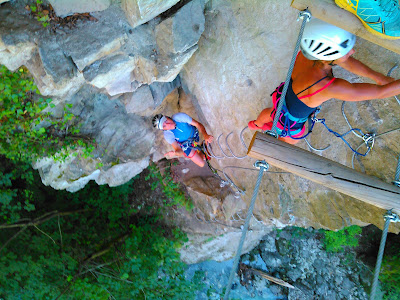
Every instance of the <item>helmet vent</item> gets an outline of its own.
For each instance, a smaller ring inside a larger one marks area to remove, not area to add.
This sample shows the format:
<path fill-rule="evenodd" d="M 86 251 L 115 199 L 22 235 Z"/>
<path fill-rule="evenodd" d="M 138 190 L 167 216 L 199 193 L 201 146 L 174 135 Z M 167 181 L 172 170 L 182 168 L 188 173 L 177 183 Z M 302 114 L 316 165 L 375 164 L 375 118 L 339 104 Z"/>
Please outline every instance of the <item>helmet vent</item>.
<path fill-rule="evenodd" d="M 348 46 L 349 39 L 346 40 L 339 45 L 343 48 L 347 48 Z"/>
<path fill-rule="evenodd" d="M 314 42 L 314 40 L 311 40 L 309 47 L 310 48 L 311 48 Z"/>
<path fill-rule="evenodd" d="M 318 53 L 318 55 L 323 53 L 331 49 L 331 48 L 329 45 L 328 47 Z"/>
<path fill-rule="evenodd" d="M 324 54 L 324 56 L 328 56 L 333 55 L 338 53 L 340 52 L 336 50 L 336 51 L 326 54 Z"/>
<path fill-rule="evenodd" d="M 316 52 L 322 45 L 322 43 L 318 43 L 320 44 L 311 52 Z"/>

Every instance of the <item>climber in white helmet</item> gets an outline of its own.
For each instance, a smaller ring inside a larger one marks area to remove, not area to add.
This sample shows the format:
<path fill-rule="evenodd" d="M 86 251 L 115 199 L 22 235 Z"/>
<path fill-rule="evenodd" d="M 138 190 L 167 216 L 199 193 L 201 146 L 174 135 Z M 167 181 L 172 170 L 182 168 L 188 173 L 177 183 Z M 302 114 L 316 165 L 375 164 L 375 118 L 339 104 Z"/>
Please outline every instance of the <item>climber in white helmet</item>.
<path fill-rule="evenodd" d="M 344 30 L 315 18 L 306 25 L 300 46 L 301 51 L 298 53 L 285 99 L 285 104 L 282 109 L 277 126 L 277 132 L 280 139 L 291 144 L 297 143 L 305 131 L 305 124 L 310 115 L 314 113 L 321 104 L 332 98 L 348 101 L 359 101 L 390 97 L 400 94 L 400 80 L 396 80 L 373 70 L 351 56 L 356 52 L 353 48 L 356 39 L 354 35 Z M 284 82 L 272 93 L 273 107 L 264 109 L 254 121 L 250 121 L 248 125 L 251 130 L 271 130 Z M 343 79 L 335 78 L 332 73 L 332 65 L 337 65 L 357 75 L 363 76 L 374 80 L 377 84 L 363 83 L 351 83 Z"/>
<path fill-rule="evenodd" d="M 165 155 L 167 158 L 171 156 L 184 156 L 191 159 L 196 164 L 202 168 L 205 164 L 205 160 L 206 158 L 204 154 L 197 150 L 195 143 L 199 142 L 199 131 L 203 135 L 205 143 L 211 143 L 213 139 L 213 136 L 208 134 L 204 126 L 200 123 L 186 114 L 181 112 L 173 115 L 171 118 L 160 114 L 154 116 L 152 120 L 153 127 L 164 131 L 164 138 L 174 149 L 174 151 L 167 152 Z"/>

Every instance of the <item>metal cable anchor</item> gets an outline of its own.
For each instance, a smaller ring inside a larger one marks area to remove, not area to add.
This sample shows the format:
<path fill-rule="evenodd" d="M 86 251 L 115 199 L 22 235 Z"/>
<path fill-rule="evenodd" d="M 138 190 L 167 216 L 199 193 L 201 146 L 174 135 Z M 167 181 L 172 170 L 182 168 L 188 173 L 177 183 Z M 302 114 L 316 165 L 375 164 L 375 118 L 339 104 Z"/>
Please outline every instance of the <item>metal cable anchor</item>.
<path fill-rule="evenodd" d="M 307 9 L 309 8 L 304 9 L 306 10 L 300 11 L 298 16 L 297 21 L 302 20 L 306 17 L 307 18 L 306 21 L 309 22 L 311 18 L 311 12 Z"/>
<path fill-rule="evenodd" d="M 375 133 L 366 133 L 368 134 L 364 134 L 364 136 L 362 138 L 368 148 L 370 148 L 371 151 L 374 145 L 375 137 Z"/>
<path fill-rule="evenodd" d="M 261 169 L 261 167 L 263 167 L 263 171 L 266 172 L 269 168 L 269 164 L 267 162 L 258 160 L 258 161 L 255 162 L 253 166 L 257 169 Z"/>
<path fill-rule="evenodd" d="M 278 138 L 278 134 L 277 133 L 270 130 L 266 130 L 268 131 L 264 131 L 263 133 L 267 134 L 275 138 Z"/>
<path fill-rule="evenodd" d="M 397 214 L 392 212 L 392 209 L 388 210 L 384 216 L 385 221 L 386 220 L 390 220 L 390 222 L 400 222 L 400 218 Z"/>

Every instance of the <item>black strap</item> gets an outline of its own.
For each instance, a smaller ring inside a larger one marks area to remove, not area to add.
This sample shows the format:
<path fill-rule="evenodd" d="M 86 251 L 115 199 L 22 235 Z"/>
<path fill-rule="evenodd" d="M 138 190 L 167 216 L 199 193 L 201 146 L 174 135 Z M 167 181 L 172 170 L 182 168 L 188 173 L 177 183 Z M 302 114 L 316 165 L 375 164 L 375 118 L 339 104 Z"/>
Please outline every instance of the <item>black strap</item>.
<path fill-rule="evenodd" d="M 325 79 L 329 77 L 328 75 L 324 77 L 319 80 L 308 87 L 304 89 L 300 92 L 296 94 L 296 96 L 300 94 L 313 86 Z"/>

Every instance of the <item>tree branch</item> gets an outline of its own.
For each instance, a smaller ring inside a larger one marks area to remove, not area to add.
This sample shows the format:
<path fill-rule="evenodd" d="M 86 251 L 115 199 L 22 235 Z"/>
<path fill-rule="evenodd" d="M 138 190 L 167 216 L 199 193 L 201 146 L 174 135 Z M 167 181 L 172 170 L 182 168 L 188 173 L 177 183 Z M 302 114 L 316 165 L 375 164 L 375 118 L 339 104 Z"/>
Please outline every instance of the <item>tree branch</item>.
<path fill-rule="evenodd" d="M 103 248 L 98 251 L 87 256 L 81 263 L 78 272 L 73 278 L 70 282 L 63 290 L 55 299 L 56 300 L 57 300 L 69 290 L 74 283 L 78 277 L 87 272 L 81 272 L 83 266 L 92 260 L 106 253 L 117 243 L 119 243 L 125 240 L 132 232 L 130 231 L 118 237 L 109 243 L 104 246 Z M 90 270 L 91 274 L 93 272 L 98 273 L 93 270 Z"/>
<path fill-rule="evenodd" d="M 31 219 L 27 222 L 14 224 L 4 225 L 0 225 L 0 229 L 6 229 L 22 227 L 35 226 L 39 225 L 53 218 L 61 216 L 65 216 L 77 213 L 88 211 L 90 209 L 81 209 L 77 210 L 64 212 L 58 212 L 57 210 L 50 212 L 46 213 L 43 215 L 35 219 Z"/>
<path fill-rule="evenodd" d="M 62 212 L 54 211 L 46 213 L 43 215 L 33 220 L 29 220 L 29 222 L 16 224 L 2 225 L 1 224 L 0 229 L 21 228 L 21 229 L 3 244 L 0 249 L 0 252 L 13 240 L 30 226 L 33 226 L 37 228 L 37 225 L 41 224 L 55 217 L 71 215 L 71 214 L 78 213 L 86 211 L 88 211 L 88 209 L 82 209 L 73 211 L 66 212 Z"/>

